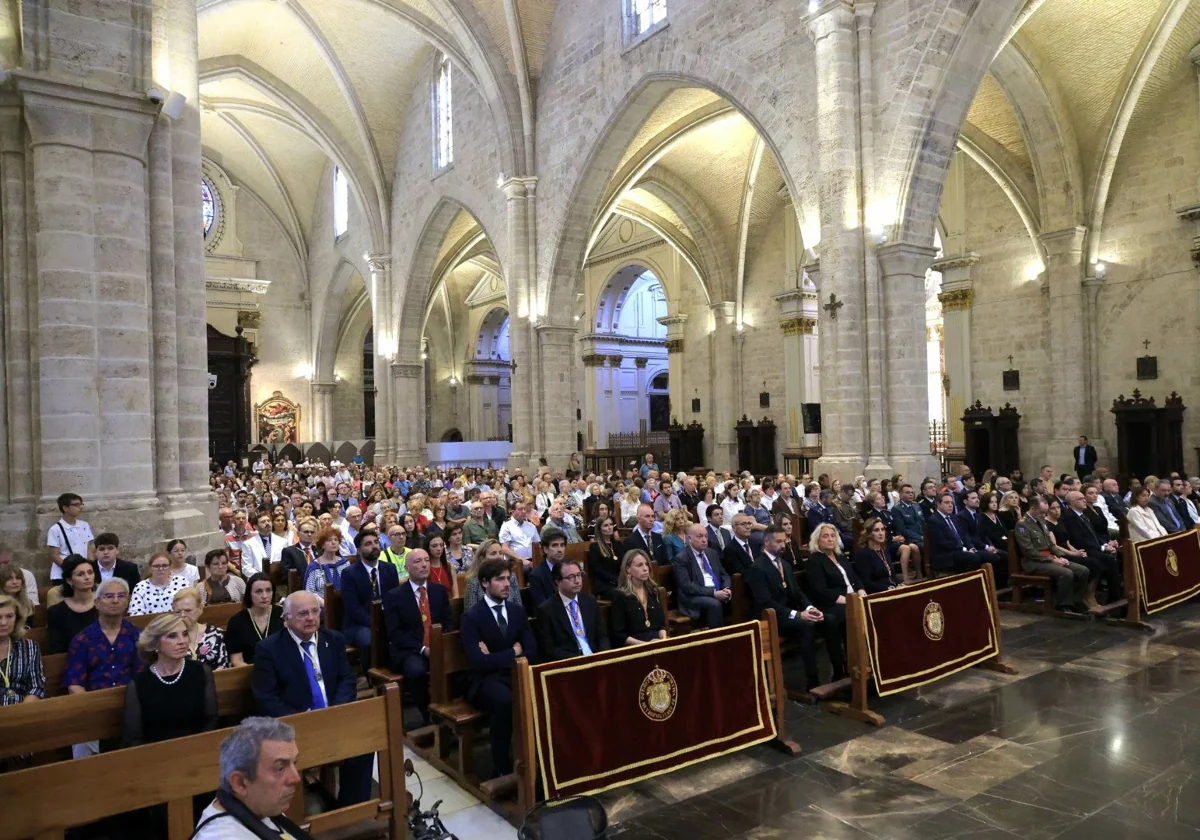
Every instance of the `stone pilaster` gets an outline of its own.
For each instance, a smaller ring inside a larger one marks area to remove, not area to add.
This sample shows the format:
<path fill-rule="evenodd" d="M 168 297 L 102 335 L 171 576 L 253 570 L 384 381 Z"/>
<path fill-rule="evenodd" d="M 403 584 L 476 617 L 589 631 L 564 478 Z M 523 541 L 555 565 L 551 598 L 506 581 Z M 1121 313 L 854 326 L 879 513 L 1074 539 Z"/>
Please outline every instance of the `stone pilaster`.
<path fill-rule="evenodd" d="M 811 379 L 810 370 L 815 365 L 816 335 L 817 320 L 815 314 L 816 294 L 796 289 L 774 297 L 780 308 L 780 326 L 783 336 L 783 357 L 785 380 L 785 404 L 786 416 L 784 449 L 796 450 L 808 444 L 804 435 L 801 405 L 807 402 L 818 402 L 810 392 Z"/>
<path fill-rule="evenodd" d="M 649 431 L 649 401 L 647 397 L 648 383 L 646 370 L 649 358 L 643 357 L 635 357 L 636 377 L 636 400 L 639 430 Z"/>
<path fill-rule="evenodd" d="M 933 247 L 904 243 L 895 243 L 877 249 L 883 291 L 886 345 L 885 359 L 886 413 L 888 450 L 886 454 L 889 469 L 917 482 L 927 476 L 940 476 L 940 463 L 929 451 L 929 406 L 925 306 L 925 276 L 937 252 Z"/>
<path fill-rule="evenodd" d="M 552 469 L 565 469 L 575 448 L 575 389 L 572 375 L 575 356 L 574 342 L 577 330 L 575 326 L 543 324 L 536 328 L 541 366 L 540 382 L 542 390 L 539 406 L 543 438 L 541 442 L 540 452 Z"/>
<path fill-rule="evenodd" d="M 862 156 L 859 139 L 857 24 L 852 3 L 842 0 L 824 0 L 806 22 L 815 47 L 818 150 L 822 228 L 820 258 L 825 279 L 820 288 L 819 326 L 821 343 L 823 454 L 814 469 L 845 480 L 862 470 L 869 449 L 866 353 L 867 310 L 865 296 L 862 196 Z M 832 294 L 841 305 L 840 309 L 824 309 L 833 303 Z"/>
<path fill-rule="evenodd" d="M 1054 466 L 1056 472 L 1071 471 L 1070 456 L 1080 434 L 1095 437 L 1088 398 L 1090 373 L 1090 350 L 1086 342 L 1086 317 L 1083 292 L 1085 269 L 1084 245 L 1087 229 L 1078 227 L 1045 234 L 1041 238 L 1046 250 L 1046 289 L 1049 295 L 1049 323 L 1050 355 L 1047 361 L 1051 375 L 1051 392 L 1055 397 L 1049 401 L 1051 426 L 1044 462 Z"/>
<path fill-rule="evenodd" d="M 716 471 L 733 470 L 737 467 L 736 429 L 738 400 L 736 394 L 740 391 L 741 383 L 737 380 L 738 352 L 735 306 L 731 301 L 713 303 L 710 308 L 715 327 L 710 335 L 710 367 L 712 378 L 708 395 L 709 415 L 712 426 L 712 466 Z M 706 442 L 711 438 L 706 430 Z"/>
<path fill-rule="evenodd" d="M 603 356 L 594 352 L 594 347 L 586 347 L 581 358 L 584 369 L 584 415 L 586 424 L 585 437 L 586 448 L 603 448 L 604 419 L 599 407 L 602 405 L 603 396 L 601 378 L 604 360 Z"/>
<path fill-rule="evenodd" d="M 314 440 L 318 442 L 330 443 L 333 439 L 335 394 L 336 390 L 336 382 L 326 382 L 314 381 L 312 385 L 313 405 L 313 432 Z"/>
<path fill-rule="evenodd" d="M 369 290 L 372 307 L 373 353 L 374 379 L 376 391 L 375 430 L 376 456 L 378 463 L 391 464 L 395 448 L 393 433 L 394 414 L 387 409 L 391 404 L 391 378 L 389 374 L 389 365 L 395 355 L 396 341 L 393 331 L 397 322 L 390 314 L 393 295 L 391 265 L 391 258 L 384 254 L 373 254 L 368 256 L 367 264 L 370 273 Z"/>
<path fill-rule="evenodd" d="M 394 411 L 395 459 L 398 466 L 411 466 L 427 463 L 425 416 L 424 364 L 394 362 L 389 365 L 392 381 L 392 391 Z"/>
<path fill-rule="evenodd" d="M 668 354 L 668 372 L 669 406 L 671 417 L 685 425 L 693 421 L 685 387 L 683 366 L 684 360 L 684 329 L 688 319 L 687 314 L 677 312 L 657 321 L 667 328 L 666 350 Z"/>
<path fill-rule="evenodd" d="M 513 446 L 509 462 L 510 467 L 528 468 L 537 461 L 535 453 L 540 434 L 540 421 L 537 410 L 539 365 L 536 356 L 538 345 L 534 329 L 540 314 L 535 284 L 536 270 L 536 178 L 513 177 L 501 184 L 506 200 L 508 258 L 506 277 L 510 308 L 510 350 L 515 363 L 511 381 Z"/>
<path fill-rule="evenodd" d="M 959 449 L 965 445 L 965 434 L 962 419 L 966 407 L 973 404 L 971 308 L 973 300 L 973 266 L 979 262 L 979 255 L 971 253 L 964 256 L 943 258 L 934 263 L 933 269 L 943 274 L 939 300 L 942 306 L 946 375 L 949 380 L 949 392 L 947 402 L 947 424 L 949 431 L 949 446 Z"/>

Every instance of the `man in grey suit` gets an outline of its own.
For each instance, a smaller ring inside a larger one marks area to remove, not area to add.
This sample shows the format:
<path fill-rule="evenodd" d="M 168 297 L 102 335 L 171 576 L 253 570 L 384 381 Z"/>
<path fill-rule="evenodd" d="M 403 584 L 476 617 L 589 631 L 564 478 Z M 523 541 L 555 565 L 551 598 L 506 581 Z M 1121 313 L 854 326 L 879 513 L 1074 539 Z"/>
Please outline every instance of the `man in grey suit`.
<path fill-rule="evenodd" d="M 1180 532 L 1191 526 L 1190 522 L 1185 524 L 1171 498 L 1172 490 L 1172 482 L 1166 479 L 1160 479 L 1157 484 L 1149 501 L 1149 505 L 1168 534 Z"/>
<path fill-rule="evenodd" d="M 723 626 L 724 621 L 724 609 L 731 599 L 730 578 L 722 566 L 718 552 L 709 547 L 706 527 L 696 522 L 688 528 L 688 543 L 672 560 L 678 595 L 679 610 L 703 626 L 710 628 Z"/>

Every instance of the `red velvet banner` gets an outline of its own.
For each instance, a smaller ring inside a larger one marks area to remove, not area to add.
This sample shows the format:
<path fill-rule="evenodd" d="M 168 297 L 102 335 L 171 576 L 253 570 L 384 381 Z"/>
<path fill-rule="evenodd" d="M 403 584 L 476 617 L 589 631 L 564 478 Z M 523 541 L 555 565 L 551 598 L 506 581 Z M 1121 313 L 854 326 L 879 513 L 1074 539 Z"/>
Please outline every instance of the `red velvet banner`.
<path fill-rule="evenodd" d="M 776 736 L 763 657 L 763 641 L 759 622 L 751 622 L 637 646 L 535 666 L 530 671 L 536 749 L 545 798 L 593 793 L 631 783 L 769 740 Z"/>
<path fill-rule="evenodd" d="M 1142 604 L 1147 613 L 1155 613 L 1193 597 L 1200 592 L 1200 531 L 1189 529 L 1175 534 L 1133 544 L 1133 556 Z"/>
<path fill-rule="evenodd" d="M 884 696 L 925 685 L 997 656 L 999 632 L 992 609 L 987 580 L 983 570 L 873 594 L 863 599 L 867 625 L 865 629 L 874 680 L 879 695 Z"/>

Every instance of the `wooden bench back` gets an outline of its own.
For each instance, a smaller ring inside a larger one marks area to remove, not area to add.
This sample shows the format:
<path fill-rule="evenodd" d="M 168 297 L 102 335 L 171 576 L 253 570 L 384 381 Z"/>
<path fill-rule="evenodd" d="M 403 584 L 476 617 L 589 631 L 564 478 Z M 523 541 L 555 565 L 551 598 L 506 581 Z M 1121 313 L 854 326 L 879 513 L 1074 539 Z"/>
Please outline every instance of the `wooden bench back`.
<path fill-rule="evenodd" d="M 341 592 L 332 585 L 327 583 L 324 594 L 324 624 L 325 628 L 343 632 L 344 610 Z"/>
<path fill-rule="evenodd" d="M 36 767 L 0 775 L 0 802 L 21 803 L 21 807 L 8 809 L 0 824 L 0 840 L 61 840 L 67 828 L 167 802 L 169 840 L 188 840 L 194 829 L 192 797 L 213 790 L 219 778 L 219 746 L 232 730 L 227 729 L 98 755 L 66 763 Z M 380 797 L 361 804 L 333 810 L 308 819 L 303 816 L 304 786 L 300 786 L 288 814 L 317 836 L 370 818 L 388 821 L 388 838 L 400 840 L 405 836 L 404 820 L 407 798 L 404 786 L 403 731 L 399 687 L 389 685 L 380 697 L 285 717 L 285 721 L 295 728 L 299 769 L 303 770 L 370 753 L 379 752 Z M 95 787 L 98 780 L 119 780 L 120 784 L 107 784 L 103 796 L 80 796 L 78 792 Z"/>
<path fill-rule="evenodd" d="M 37 703 L 26 703 L 4 708 L 0 713 L 0 759 L 26 754 L 46 752 L 86 741 L 119 738 L 122 733 L 126 688 L 118 687 L 73 695 L 54 696 Z M 252 713 L 255 704 L 250 690 L 253 667 L 248 665 L 242 667 L 216 670 L 214 674 L 219 716 L 224 719 L 238 720 Z"/>
<path fill-rule="evenodd" d="M 287 587 L 289 594 L 295 592 L 302 590 L 304 587 L 303 577 L 300 572 L 294 569 L 289 569 L 287 579 Z"/>
<path fill-rule="evenodd" d="M 444 632 L 440 624 L 435 624 L 431 630 L 429 649 L 430 677 L 430 698 L 433 703 L 447 703 L 454 699 L 456 686 L 455 675 L 469 670 L 469 663 L 462 645 L 459 631 Z"/>

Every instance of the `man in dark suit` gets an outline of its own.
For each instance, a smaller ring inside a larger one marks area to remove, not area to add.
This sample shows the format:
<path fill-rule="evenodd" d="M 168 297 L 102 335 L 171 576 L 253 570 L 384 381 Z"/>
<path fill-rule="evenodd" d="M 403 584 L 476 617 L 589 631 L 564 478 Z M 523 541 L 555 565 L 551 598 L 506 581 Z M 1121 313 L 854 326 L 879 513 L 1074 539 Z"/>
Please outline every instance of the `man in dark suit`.
<path fill-rule="evenodd" d="M 724 511 L 721 505 L 713 503 L 706 508 L 706 517 L 708 521 L 707 531 L 709 545 L 722 554 L 727 544 L 732 541 L 732 533 L 724 528 Z"/>
<path fill-rule="evenodd" d="M 926 519 L 928 519 L 936 513 L 938 504 L 937 495 L 937 486 L 934 481 L 928 480 L 921 484 L 921 497 L 919 504 Z"/>
<path fill-rule="evenodd" d="M 1119 485 L 1116 479 L 1110 478 L 1106 478 L 1102 483 L 1102 496 L 1110 512 L 1114 518 L 1128 515 L 1128 506 L 1125 502 L 1119 491 Z"/>
<path fill-rule="evenodd" d="M 370 668 L 371 610 L 373 602 L 381 602 L 388 592 L 399 585 L 398 571 L 389 563 L 380 563 L 380 549 L 378 535 L 374 530 L 359 530 L 354 539 L 359 561 L 346 568 L 341 577 L 341 590 L 344 614 L 343 631 L 349 643 L 359 648 L 364 673 Z"/>
<path fill-rule="evenodd" d="M 637 525 L 622 546 L 622 554 L 631 550 L 639 549 L 645 551 L 657 564 L 662 565 L 669 563 L 670 559 L 665 556 L 665 549 L 662 535 L 652 531 L 655 518 L 653 507 L 644 503 L 639 505 L 636 516 Z"/>
<path fill-rule="evenodd" d="M 403 675 L 405 688 L 409 691 L 422 716 L 424 723 L 429 724 L 429 640 L 433 624 L 440 624 L 445 633 L 453 630 L 453 617 L 449 595 L 441 584 L 429 582 L 430 560 L 426 551 L 414 549 L 410 553 L 405 566 L 410 578 L 403 584 L 398 584 L 384 595 L 383 605 L 389 648 L 389 660 L 392 670 Z M 345 574 L 343 574 L 343 592 L 345 589 Z"/>
<path fill-rule="evenodd" d="M 934 571 L 945 572 L 962 572 L 978 569 L 987 558 L 968 544 L 962 532 L 963 525 L 955 515 L 955 496 L 946 491 L 938 497 L 937 509 L 927 523 L 930 544 L 931 564 Z"/>
<path fill-rule="evenodd" d="M 772 515 L 782 513 L 789 516 L 799 512 L 799 502 L 794 498 L 792 485 L 785 480 L 780 485 L 780 491 L 771 508 Z"/>
<path fill-rule="evenodd" d="M 828 523 L 838 527 L 835 510 L 832 506 L 833 495 L 831 491 L 822 489 L 819 494 L 817 503 L 809 508 L 807 515 L 809 527 L 809 533 L 813 533 L 819 524 Z M 847 541 L 847 535 L 843 534 L 843 543 Z M 839 533 L 843 530 L 839 527 Z"/>
<path fill-rule="evenodd" d="M 557 592 L 540 604 L 537 610 L 538 621 L 537 630 L 538 648 L 542 662 L 553 661 L 604 651 L 610 649 L 610 642 L 595 598 L 582 592 L 583 573 L 581 565 L 574 561 L 563 561 L 554 565 L 552 573 Z"/>
<path fill-rule="evenodd" d="M 733 539 L 727 540 L 724 551 L 721 556 L 724 568 L 731 574 L 743 573 L 752 566 L 754 553 L 751 547 L 750 540 L 755 519 L 751 516 L 743 513 L 739 513 L 734 516 L 733 529 Z"/>
<path fill-rule="evenodd" d="M 119 537 L 113 533 L 102 533 L 94 538 L 95 557 L 100 573 L 100 578 L 94 582 L 97 587 L 102 581 L 112 577 L 116 577 L 126 581 L 131 592 L 141 579 L 140 570 L 136 563 L 121 559 L 117 556 L 119 551 Z M 217 549 L 215 553 L 224 553 L 224 549 Z"/>
<path fill-rule="evenodd" d="M 969 490 L 962 497 L 963 512 L 957 517 L 961 524 L 960 535 L 964 544 L 978 552 L 990 555 L 997 555 L 997 548 L 986 541 L 982 536 L 979 492 L 975 490 Z M 988 560 L 994 563 L 996 558 L 990 556 Z"/>
<path fill-rule="evenodd" d="M 530 594 L 535 610 L 545 601 L 553 597 L 557 590 L 554 578 L 554 569 L 562 561 L 565 554 L 567 539 L 564 532 L 552 526 L 548 526 L 542 533 L 543 562 L 527 575 Z"/>
<path fill-rule="evenodd" d="M 730 603 L 732 595 L 730 577 L 723 567 L 716 551 L 708 546 L 706 529 L 698 523 L 688 527 L 688 543 L 672 561 L 678 593 L 679 610 L 706 628 L 723 626 L 725 606 Z"/>
<path fill-rule="evenodd" d="M 310 562 L 315 559 L 317 553 L 312 544 L 318 528 L 316 519 L 309 518 L 298 523 L 297 527 L 299 542 L 295 545 L 285 547 L 281 553 L 281 560 L 285 582 L 289 571 L 294 570 L 300 574 L 302 579 Z"/>
<path fill-rule="evenodd" d="M 517 657 L 526 656 L 531 662 L 536 660 L 536 644 L 524 610 L 517 605 L 507 603 L 511 585 L 510 561 L 506 559 L 484 560 L 479 565 L 477 575 L 484 591 L 483 597 L 463 615 L 460 635 L 469 664 L 467 700 L 490 715 L 490 733 L 494 778 L 511 773 L 512 703 L 511 675 L 513 663 Z"/>
<path fill-rule="evenodd" d="M 836 622 L 827 618 L 808 601 L 796 580 L 793 565 L 781 555 L 788 539 L 783 530 L 776 526 L 770 526 L 765 533 L 763 551 L 757 556 L 751 569 L 744 574 L 754 602 L 753 618 L 760 618 L 763 611 L 770 608 L 775 610 L 780 633 L 796 640 L 799 645 L 806 672 L 806 691 L 820 685 L 813 641 L 815 629 L 819 629 L 824 636 L 833 667 L 833 681 L 839 680 L 844 674 L 844 664 L 841 660 L 841 637 Z"/>
<path fill-rule="evenodd" d="M 1073 461 L 1079 478 L 1083 479 L 1094 472 L 1097 461 L 1097 454 L 1095 449 L 1089 442 L 1087 436 L 1079 436 L 1078 444 L 1073 451 Z"/>
<path fill-rule="evenodd" d="M 1172 492 L 1170 499 L 1174 506 L 1185 529 L 1192 527 L 1196 524 L 1196 518 L 1193 514 L 1194 504 L 1189 498 L 1190 489 L 1190 483 L 1179 477 L 1173 475 L 1171 480 Z"/>
<path fill-rule="evenodd" d="M 1091 572 L 1088 593 L 1085 604 L 1092 605 L 1099 575 L 1105 581 L 1108 591 L 1108 602 L 1120 597 L 1123 591 L 1120 581 L 1118 553 L 1118 543 L 1114 541 L 1101 543 L 1092 525 L 1086 517 L 1087 501 L 1083 493 L 1072 491 L 1067 496 L 1069 509 L 1062 512 L 1060 521 L 1066 531 L 1070 545 L 1087 553 L 1086 559 L 1080 558 L 1081 564 L 1087 566 Z"/>
<path fill-rule="evenodd" d="M 1161 478 L 1153 489 L 1153 494 L 1149 500 L 1149 505 L 1168 534 L 1180 532 L 1191 526 L 1178 512 L 1171 497 L 1171 481 Z"/>
<path fill-rule="evenodd" d="M 255 651 L 251 688 L 259 712 L 274 718 L 349 703 L 357 699 L 356 679 L 347 657 L 345 638 L 338 632 L 320 627 L 321 607 L 316 595 L 306 591 L 291 593 L 284 601 L 283 610 L 284 631 L 270 635 L 260 641 Z M 370 796 L 372 756 L 368 755 L 343 760 L 338 805 L 342 807 L 366 801 Z"/>

